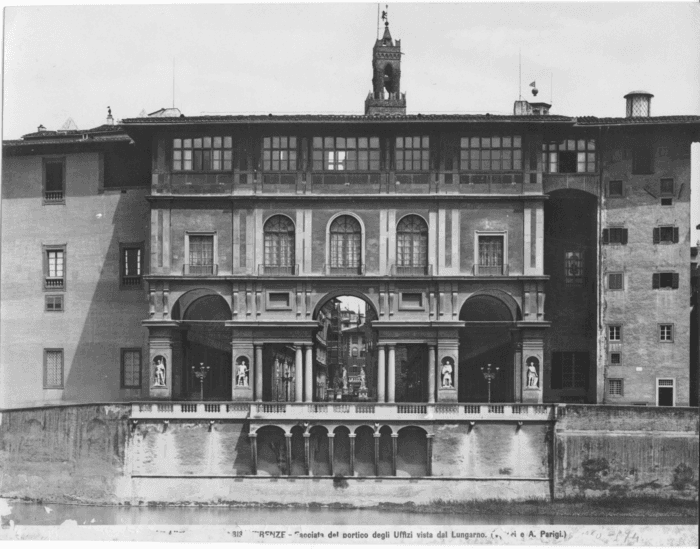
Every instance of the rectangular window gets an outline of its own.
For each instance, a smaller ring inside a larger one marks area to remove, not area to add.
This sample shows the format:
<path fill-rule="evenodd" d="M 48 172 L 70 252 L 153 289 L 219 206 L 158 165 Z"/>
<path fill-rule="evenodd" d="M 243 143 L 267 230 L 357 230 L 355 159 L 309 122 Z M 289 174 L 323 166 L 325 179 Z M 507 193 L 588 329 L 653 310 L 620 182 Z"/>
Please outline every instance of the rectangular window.
<path fill-rule="evenodd" d="M 173 140 L 173 171 L 194 171 L 198 172 L 219 171 L 231 171 L 233 162 L 233 149 L 232 136 L 218 136 L 217 137 L 177 138 Z"/>
<path fill-rule="evenodd" d="M 624 273 L 608 273 L 608 290 L 624 290 Z"/>
<path fill-rule="evenodd" d="M 592 173 L 596 171 L 596 143 L 594 139 L 565 139 L 559 142 L 542 143 L 543 164 L 545 173 Z"/>
<path fill-rule="evenodd" d="M 621 333 L 622 327 L 619 325 L 609 325 L 608 328 L 608 341 L 613 342 L 619 342 L 623 339 L 621 337 Z"/>
<path fill-rule="evenodd" d="M 380 146 L 378 137 L 313 137 L 313 165 L 314 171 L 378 171 L 380 167 Z"/>
<path fill-rule="evenodd" d="M 675 406 L 675 380 L 672 378 L 668 379 L 657 379 L 657 406 Z"/>
<path fill-rule="evenodd" d="M 47 290 L 64 290 L 66 286 L 66 259 L 65 246 L 44 246 L 44 288 Z"/>
<path fill-rule="evenodd" d="M 65 191 L 65 158 L 44 158 L 43 163 L 44 204 L 49 204 L 64 203 Z"/>
<path fill-rule="evenodd" d="M 141 387 L 141 349 L 121 349 L 121 388 L 135 388 L 137 389 Z"/>
<path fill-rule="evenodd" d="M 623 396 L 623 379 L 608 379 L 608 394 L 611 396 Z"/>
<path fill-rule="evenodd" d="M 610 364 L 613 365 L 619 365 L 622 363 L 621 358 L 621 353 L 619 352 L 611 352 L 610 355 Z"/>
<path fill-rule="evenodd" d="M 478 275 L 504 275 L 504 237 L 499 235 L 478 235 L 478 248 L 479 252 L 478 265 Z"/>
<path fill-rule="evenodd" d="M 653 149 L 649 146 L 638 146 L 632 149 L 632 174 L 650 174 L 654 172 L 654 154 Z"/>
<path fill-rule="evenodd" d="M 123 287 L 140 287 L 142 279 L 143 246 L 140 244 L 120 244 L 120 260 L 121 280 L 120 285 Z"/>
<path fill-rule="evenodd" d="M 63 295 L 46 295 L 45 298 L 45 311 L 50 312 L 60 312 L 64 311 Z"/>
<path fill-rule="evenodd" d="M 620 180 L 612 180 L 614 181 L 609 181 L 608 186 L 608 197 L 624 197 L 624 191 L 623 182 Z"/>
<path fill-rule="evenodd" d="M 664 244 L 679 243 L 679 231 L 678 227 L 670 226 L 661 226 L 653 229 L 653 244 Z"/>
<path fill-rule="evenodd" d="M 570 251 L 565 253 L 565 276 L 566 284 L 572 286 L 581 286 L 585 283 L 584 270 L 584 254 L 582 250 L 577 251 Z"/>
<path fill-rule="evenodd" d="M 679 285 L 679 277 L 678 273 L 668 272 L 663 272 L 659 273 L 654 273 L 652 281 L 652 289 L 678 289 Z"/>
<path fill-rule="evenodd" d="M 429 164 L 430 156 L 429 136 L 416 136 L 412 137 L 396 137 L 396 171 L 428 171 L 430 168 Z"/>
<path fill-rule="evenodd" d="M 673 324 L 659 324 L 659 341 L 664 342 L 673 342 L 674 340 L 673 328 Z"/>
<path fill-rule="evenodd" d="M 670 178 L 665 178 L 660 180 L 660 196 L 669 196 L 674 197 L 674 179 Z"/>
<path fill-rule="evenodd" d="M 263 138 L 263 167 L 265 171 L 295 171 L 297 168 L 297 138 L 294 136 L 272 136 Z"/>
<path fill-rule="evenodd" d="M 510 136 L 472 137 L 463 137 L 460 141 L 460 171 L 499 171 L 522 170 L 522 144 L 521 135 Z"/>
<path fill-rule="evenodd" d="M 63 366 L 64 362 L 63 349 L 44 349 L 44 389 L 63 389 Z"/>
<path fill-rule="evenodd" d="M 585 389 L 587 384 L 589 365 L 589 356 L 588 352 L 552 352 L 552 366 L 551 389 Z"/>
<path fill-rule="evenodd" d="M 215 274 L 214 255 L 214 235 L 188 235 L 189 243 L 189 268 L 187 274 L 200 275 Z"/>
<path fill-rule="evenodd" d="M 628 242 L 628 229 L 619 227 L 611 227 L 613 228 L 603 229 L 603 244 L 615 244 L 626 245 Z"/>

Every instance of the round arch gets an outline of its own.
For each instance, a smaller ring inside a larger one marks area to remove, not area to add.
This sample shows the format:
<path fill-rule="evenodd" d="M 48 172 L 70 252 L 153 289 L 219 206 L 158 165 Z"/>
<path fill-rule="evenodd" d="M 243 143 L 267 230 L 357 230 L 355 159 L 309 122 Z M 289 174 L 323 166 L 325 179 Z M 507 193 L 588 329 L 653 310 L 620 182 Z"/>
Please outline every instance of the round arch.
<path fill-rule="evenodd" d="M 171 318 L 174 320 L 184 320 L 183 316 L 192 303 L 200 298 L 208 296 L 217 296 L 222 299 L 228 309 L 229 315 L 227 319 L 231 319 L 231 312 L 227 301 L 220 293 L 208 288 L 197 288 L 183 293 L 176 301 L 171 310 Z"/>
<path fill-rule="evenodd" d="M 331 260 L 331 234 L 330 230 L 334 221 L 340 217 L 345 216 L 351 217 L 359 223 L 361 232 L 361 237 L 360 256 L 362 265 L 366 265 L 366 257 L 365 253 L 366 241 L 366 228 L 363 219 L 356 213 L 349 211 L 341 211 L 330 217 L 327 223 L 325 235 L 326 235 L 325 256 L 325 264 L 330 266 Z"/>
<path fill-rule="evenodd" d="M 263 231 L 265 230 L 265 226 L 273 219 L 276 217 L 280 217 L 285 218 L 291 223 L 295 231 L 296 229 L 296 224 L 294 220 L 288 215 L 283 213 L 271 213 L 266 217 L 264 218 L 263 223 Z"/>
<path fill-rule="evenodd" d="M 378 307 L 369 296 L 359 291 L 352 289 L 338 289 L 340 290 L 335 290 L 324 295 L 317 303 L 314 309 L 312 318 L 316 319 L 321 309 L 330 300 L 342 296 L 352 296 L 363 300 L 372 308 L 375 318 L 378 318 Z"/>
<path fill-rule="evenodd" d="M 409 217 L 416 217 L 420 219 L 424 222 L 427 229 L 429 230 L 429 224 L 427 219 L 423 216 L 419 214 L 415 213 L 408 213 L 406 214 L 401 216 L 396 222 L 396 226 L 398 229 L 399 224 L 405 219 Z"/>
<path fill-rule="evenodd" d="M 490 311 L 496 318 L 480 318 L 480 320 L 515 321 L 522 319 L 520 307 L 517 301 L 508 293 L 502 290 L 496 289 L 484 289 L 476 292 L 465 299 L 460 308 L 459 319 L 464 321 L 468 311 L 468 307 L 478 308 L 480 315 L 488 316 Z"/>

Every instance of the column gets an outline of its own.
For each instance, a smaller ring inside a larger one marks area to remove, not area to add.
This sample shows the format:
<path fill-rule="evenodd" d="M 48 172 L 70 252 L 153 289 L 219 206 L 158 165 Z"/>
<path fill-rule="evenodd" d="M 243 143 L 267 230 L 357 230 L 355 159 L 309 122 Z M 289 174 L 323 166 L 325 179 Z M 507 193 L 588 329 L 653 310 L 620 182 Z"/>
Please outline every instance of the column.
<path fill-rule="evenodd" d="M 392 445 L 392 476 L 397 476 L 397 445 L 398 433 L 391 433 Z"/>
<path fill-rule="evenodd" d="M 426 434 L 427 458 L 427 476 L 432 476 L 432 448 L 433 434 Z"/>
<path fill-rule="evenodd" d="M 378 361 L 377 384 L 377 401 L 382 404 L 386 399 L 385 395 L 386 383 L 386 354 L 386 349 L 384 345 L 380 345 L 378 349 Z"/>
<path fill-rule="evenodd" d="M 286 473 L 288 476 L 291 475 L 291 471 L 292 457 L 291 452 L 292 446 L 291 441 L 292 437 L 292 433 L 285 433 L 286 453 L 286 469 L 287 469 Z"/>
<path fill-rule="evenodd" d="M 309 403 L 313 402 L 313 385 L 314 387 L 313 378 L 313 348 L 310 344 L 305 347 L 305 371 L 304 375 L 305 385 L 305 402 Z"/>
<path fill-rule="evenodd" d="M 307 432 L 303 433 L 305 449 L 304 461 L 305 473 L 308 477 L 310 474 L 310 438 L 311 434 Z"/>
<path fill-rule="evenodd" d="M 379 477 L 379 450 L 380 440 L 381 434 L 377 432 L 378 433 L 374 433 L 374 447 L 375 445 L 374 452 L 374 475 Z"/>
<path fill-rule="evenodd" d="M 355 453 L 355 441 L 356 433 L 349 433 L 350 447 L 350 476 L 354 476 Z"/>
<path fill-rule="evenodd" d="M 258 402 L 262 402 L 263 388 L 263 349 L 262 345 L 255 345 L 255 369 L 254 373 L 255 393 L 255 400 Z"/>
<path fill-rule="evenodd" d="M 251 452 L 251 460 L 252 474 L 257 476 L 257 433 L 249 433 L 248 438 L 249 436 L 249 441 Z"/>
<path fill-rule="evenodd" d="M 334 439 L 335 433 L 327 433 L 329 448 L 329 462 L 330 476 L 334 476 Z"/>
<path fill-rule="evenodd" d="M 435 357 L 436 349 L 435 345 L 428 345 L 428 403 L 435 403 L 436 381 L 436 359 Z"/>
<path fill-rule="evenodd" d="M 300 403 L 302 402 L 303 383 L 303 354 L 301 345 L 297 345 L 295 352 L 295 402 Z"/>
<path fill-rule="evenodd" d="M 391 403 L 395 403 L 395 345 L 390 345 L 388 355 L 388 362 L 387 375 L 388 379 L 387 388 L 387 402 Z"/>

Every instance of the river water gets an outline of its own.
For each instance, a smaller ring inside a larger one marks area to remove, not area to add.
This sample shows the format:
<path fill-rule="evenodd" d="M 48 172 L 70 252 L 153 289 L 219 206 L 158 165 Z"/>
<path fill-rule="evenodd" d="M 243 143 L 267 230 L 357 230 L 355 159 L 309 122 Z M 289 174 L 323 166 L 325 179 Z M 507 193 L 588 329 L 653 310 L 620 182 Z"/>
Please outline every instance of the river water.
<path fill-rule="evenodd" d="M 530 515 L 500 515 L 494 516 L 474 514 L 423 514 L 389 510 L 367 509 L 224 507 L 129 507 L 52 504 L 41 504 L 6 500 L 2 523 L 6 526 L 11 519 L 15 525 L 59 525 L 67 520 L 74 520 L 80 525 L 259 525 L 267 524 L 286 525 L 453 525 L 543 525 L 569 524 L 573 525 L 628 524 L 660 525 L 665 524 L 696 524 L 698 519 L 691 517 L 557 516 L 552 514 Z"/>

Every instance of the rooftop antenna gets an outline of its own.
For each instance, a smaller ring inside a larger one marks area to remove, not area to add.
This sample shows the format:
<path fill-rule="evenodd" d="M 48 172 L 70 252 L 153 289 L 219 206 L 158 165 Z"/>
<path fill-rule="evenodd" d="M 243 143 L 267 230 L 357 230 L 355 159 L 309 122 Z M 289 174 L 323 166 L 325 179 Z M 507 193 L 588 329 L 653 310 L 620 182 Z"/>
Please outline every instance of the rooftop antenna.
<path fill-rule="evenodd" d="M 519 100 L 522 100 L 522 86 L 521 67 L 521 50 L 519 47 Z"/>
<path fill-rule="evenodd" d="M 380 5 L 378 2 L 377 7 L 377 33 L 376 40 L 379 40 L 380 36 L 381 21 L 380 14 Z"/>
<path fill-rule="evenodd" d="M 172 88 L 172 92 L 173 108 L 175 108 L 175 58 L 173 58 L 173 75 Z"/>

